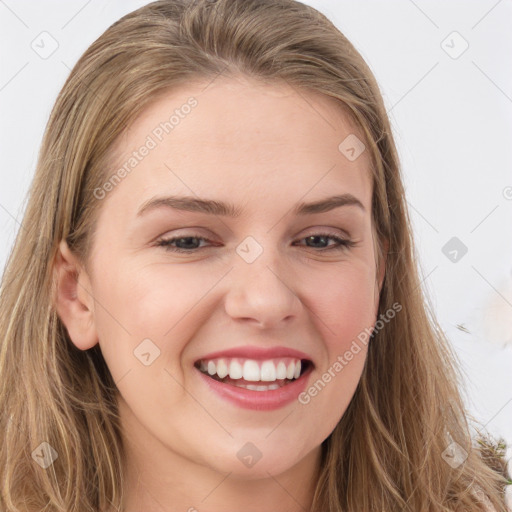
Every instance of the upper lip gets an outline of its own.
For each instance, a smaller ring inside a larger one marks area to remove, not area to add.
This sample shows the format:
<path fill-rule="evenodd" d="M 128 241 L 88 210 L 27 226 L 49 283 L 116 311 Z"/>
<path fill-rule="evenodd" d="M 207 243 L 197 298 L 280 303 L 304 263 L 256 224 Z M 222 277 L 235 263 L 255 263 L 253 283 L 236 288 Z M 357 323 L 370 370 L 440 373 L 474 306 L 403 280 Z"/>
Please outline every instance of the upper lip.
<path fill-rule="evenodd" d="M 203 360 L 209 360 L 224 357 L 237 357 L 247 359 L 264 360 L 285 357 L 289 357 L 311 361 L 313 360 L 309 355 L 301 351 L 283 346 L 270 347 L 248 346 L 241 346 L 225 350 L 212 352 L 197 359 L 196 362 Z"/>

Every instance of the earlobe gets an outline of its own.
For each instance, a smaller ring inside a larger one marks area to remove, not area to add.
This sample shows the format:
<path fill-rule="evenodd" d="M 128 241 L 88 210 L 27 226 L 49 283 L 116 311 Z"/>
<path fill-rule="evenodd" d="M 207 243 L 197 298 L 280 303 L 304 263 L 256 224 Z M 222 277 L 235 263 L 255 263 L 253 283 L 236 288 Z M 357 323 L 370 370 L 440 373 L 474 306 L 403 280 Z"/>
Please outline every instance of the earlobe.
<path fill-rule="evenodd" d="M 60 319 L 66 328 L 73 344 L 82 351 L 93 347 L 98 342 L 94 319 L 94 302 L 91 292 L 90 282 L 88 276 L 76 257 L 63 239 L 60 243 L 54 262 L 53 273 L 55 286 L 53 299 L 55 308 Z"/>

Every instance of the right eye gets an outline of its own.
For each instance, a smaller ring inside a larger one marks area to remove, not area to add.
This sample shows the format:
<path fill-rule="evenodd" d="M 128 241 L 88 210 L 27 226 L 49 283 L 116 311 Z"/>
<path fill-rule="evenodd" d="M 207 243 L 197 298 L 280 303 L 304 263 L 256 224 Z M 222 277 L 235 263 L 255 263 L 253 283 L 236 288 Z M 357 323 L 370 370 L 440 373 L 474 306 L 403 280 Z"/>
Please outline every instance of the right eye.
<path fill-rule="evenodd" d="M 161 239 L 155 244 L 158 246 L 164 247 L 165 251 L 187 253 L 191 253 L 199 250 L 199 247 L 195 247 L 196 244 L 192 243 L 194 247 L 190 247 L 190 241 L 198 240 L 201 241 L 209 241 L 205 238 L 200 236 L 191 235 L 185 236 L 174 237 L 166 239 Z M 176 242 L 180 242 L 183 241 L 187 241 L 183 244 L 177 244 L 179 245 L 183 245 L 186 247 L 175 247 L 172 245 Z"/>

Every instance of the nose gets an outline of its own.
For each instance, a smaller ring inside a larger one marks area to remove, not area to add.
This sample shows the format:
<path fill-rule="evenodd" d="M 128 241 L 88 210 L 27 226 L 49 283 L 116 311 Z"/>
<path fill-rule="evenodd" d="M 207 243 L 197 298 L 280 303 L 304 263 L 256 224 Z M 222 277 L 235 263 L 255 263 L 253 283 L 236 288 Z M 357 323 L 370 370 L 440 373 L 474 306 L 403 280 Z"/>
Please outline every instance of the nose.
<path fill-rule="evenodd" d="M 301 301 L 297 294 L 293 277 L 285 270 L 283 262 L 278 261 L 277 250 L 265 250 L 256 260 L 250 263 L 241 258 L 230 273 L 229 290 L 226 295 L 225 308 L 228 315 L 234 319 L 257 324 L 261 327 L 266 328 L 279 327 L 279 324 L 287 322 L 298 315 L 301 307 Z"/>

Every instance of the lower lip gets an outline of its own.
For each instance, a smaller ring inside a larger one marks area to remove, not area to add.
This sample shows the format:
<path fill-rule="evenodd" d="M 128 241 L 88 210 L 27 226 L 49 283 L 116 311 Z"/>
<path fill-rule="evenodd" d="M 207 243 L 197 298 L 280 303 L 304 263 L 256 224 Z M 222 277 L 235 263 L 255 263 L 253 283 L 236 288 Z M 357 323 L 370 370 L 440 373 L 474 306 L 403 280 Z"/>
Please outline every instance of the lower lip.
<path fill-rule="evenodd" d="M 312 370 L 312 365 L 297 379 L 275 390 L 256 391 L 230 385 L 214 379 L 205 374 L 196 368 L 195 369 L 210 388 L 222 398 L 242 408 L 257 410 L 272 410 L 280 408 L 296 400 L 299 394 L 305 389 L 309 375 Z"/>

